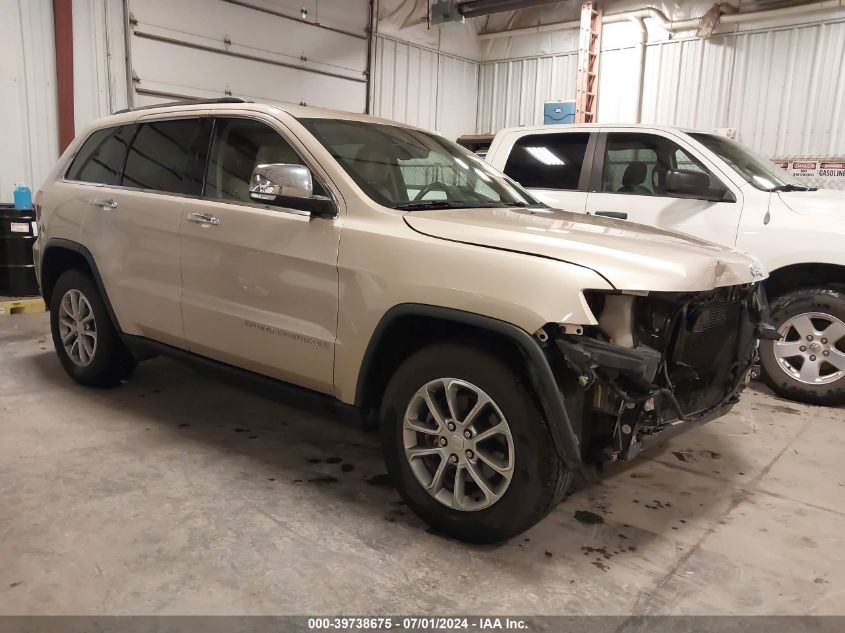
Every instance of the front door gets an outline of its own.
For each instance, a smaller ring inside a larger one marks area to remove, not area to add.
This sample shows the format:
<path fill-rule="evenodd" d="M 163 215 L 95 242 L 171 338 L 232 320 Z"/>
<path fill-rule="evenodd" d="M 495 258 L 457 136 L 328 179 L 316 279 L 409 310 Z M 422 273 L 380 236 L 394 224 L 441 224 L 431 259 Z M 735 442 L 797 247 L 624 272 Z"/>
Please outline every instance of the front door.
<path fill-rule="evenodd" d="M 640 223 L 687 233 L 703 239 L 731 246 L 735 245 L 742 207 L 742 194 L 731 182 L 721 177 L 712 165 L 693 148 L 686 145 L 682 139 L 658 132 L 629 131 L 607 131 L 598 142 L 596 151 L 601 158 L 600 167 L 593 175 L 586 207 L 587 213 L 623 218 Z M 677 195 L 666 190 L 666 175 L 671 170 L 695 171 L 707 174 L 710 180 L 710 188 L 706 195 L 697 197 Z"/>
<path fill-rule="evenodd" d="M 186 338 L 192 351 L 223 362 L 327 393 L 333 390 L 333 363 L 338 307 L 337 259 L 342 215 L 335 219 L 311 218 L 302 211 L 253 203 L 248 194 L 252 171 L 257 164 L 278 163 L 305 164 L 299 154 L 271 122 L 249 118 L 215 118 L 203 197 L 185 201 L 181 229 L 182 313 Z M 315 176 L 315 194 L 322 187 Z"/>

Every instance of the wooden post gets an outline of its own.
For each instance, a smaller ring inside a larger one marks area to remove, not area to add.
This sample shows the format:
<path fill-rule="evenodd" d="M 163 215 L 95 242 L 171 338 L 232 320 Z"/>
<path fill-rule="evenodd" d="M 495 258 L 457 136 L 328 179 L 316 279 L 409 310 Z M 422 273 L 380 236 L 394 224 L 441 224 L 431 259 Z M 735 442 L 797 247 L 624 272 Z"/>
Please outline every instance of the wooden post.
<path fill-rule="evenodd" d="M 54 33 L 56 69 L 56 84 L 58 111 L 58 119 L 59 153 L 63 152 L 75 137 L 74 108 L 73 44 L 72 5 L 72 0 L 53 0 Z"/>

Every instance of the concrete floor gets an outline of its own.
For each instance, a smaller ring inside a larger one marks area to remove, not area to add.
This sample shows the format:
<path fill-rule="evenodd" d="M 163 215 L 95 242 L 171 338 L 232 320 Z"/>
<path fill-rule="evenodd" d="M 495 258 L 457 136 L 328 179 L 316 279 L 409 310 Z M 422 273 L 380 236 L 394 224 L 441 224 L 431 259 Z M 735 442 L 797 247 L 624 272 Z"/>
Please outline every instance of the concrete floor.
<path fill-rule="evenodd" d="M 845 614 L 845 410 L 801 406 L 751 389 L 731 415 L 670 442 L 664 450 L 611 472 L 598 485 L 578 491 L 526 535 L 496 547 L 471 547 L 428 532 L 385 484 L 376 436 L 310 407 L 296 406 L 213 380 L 163 358 L 144 363 L 126 386 L 110 391 L 87 390 L 72 383 L 61 370 L 49 340 L 47 314 L 0 317 L 0 614 L 389 614 L 701 614 Z"/>

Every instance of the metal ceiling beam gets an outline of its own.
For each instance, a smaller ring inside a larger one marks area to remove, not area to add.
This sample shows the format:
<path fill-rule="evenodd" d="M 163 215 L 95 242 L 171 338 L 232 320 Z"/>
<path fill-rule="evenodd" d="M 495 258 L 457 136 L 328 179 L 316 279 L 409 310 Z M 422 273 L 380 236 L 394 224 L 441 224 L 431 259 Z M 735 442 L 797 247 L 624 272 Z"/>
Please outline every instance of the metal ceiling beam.
<path fill-rule="evenodd" d="M 528 9 L 558 3 L 562 0 L 467 0 L 458 4 L 458 9 L 463 17 L 468 18 L 484 16 L 499 13 L 524 9 Z"/>

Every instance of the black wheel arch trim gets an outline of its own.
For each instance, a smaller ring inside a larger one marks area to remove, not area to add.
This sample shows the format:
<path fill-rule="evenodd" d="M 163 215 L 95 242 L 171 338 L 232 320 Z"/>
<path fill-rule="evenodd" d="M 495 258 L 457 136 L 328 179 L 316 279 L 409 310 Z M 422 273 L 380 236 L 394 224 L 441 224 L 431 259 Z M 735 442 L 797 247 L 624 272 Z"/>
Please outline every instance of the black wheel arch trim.
<path fill-rule="evenodd" d="M 546 355 L 538 341 L 526 331 L 516 325 L 491 317 L 457 309 L 423 304 L 405 303 L 394 306 L 385 313 L 374 330 L 362 361 L 356 385 L 355 405 L 362 408 L 365 404 L 367 383 L 384 334 L 392 323 L 400 317 L 418 316 L 456 322 L 488 331 L 506 338 L 518 348 L 526 361 L 530 381 L 545 415 L 557 453 L 568 468 L 579 472 L 583 466 L 578 438 L 574 431 L 560 390 Z"/>
<path fill-rule="evenodd" d="M 44 265 L 47 255 L 51 248 L 60 248 L 72 251 L 81 255 L 86 261 L 90 270 L 95 283 L 105 305 L 110 318 L 116 331 L 120 334 L 121 330 L 119 324 L 111 304 L 95 260 L 89 249 L 77 242 L 63 238 L 50 238 L 46 243 L 41 255 L 41 260 L 39 263 L 42 279 L 41 289 L 42 297 L 49 307 L 49 297 L 46 296 L 46 291 L 43 283 Z"/>

